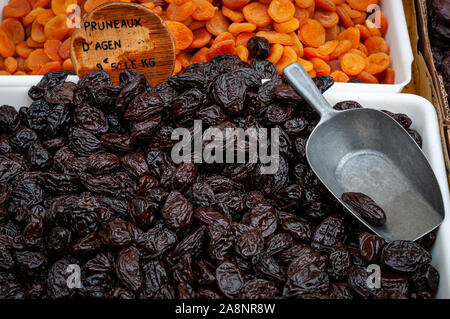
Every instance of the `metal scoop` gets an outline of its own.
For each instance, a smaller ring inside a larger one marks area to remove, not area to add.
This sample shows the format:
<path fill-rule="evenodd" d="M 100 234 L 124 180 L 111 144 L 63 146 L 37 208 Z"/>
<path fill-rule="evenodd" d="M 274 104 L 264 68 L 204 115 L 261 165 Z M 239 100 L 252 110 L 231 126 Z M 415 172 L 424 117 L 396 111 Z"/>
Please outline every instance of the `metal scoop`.
<path fill-rule="evenodd" d="M 297 62 L 285 67 L 283 74 L 293 87 L 321 116 L 321 120 L 309 137 L 306 148 L 307 158 L 312 169 L 323 183 L 346 208 L 371 230 L 388 241 L 397 240 L 415 240 L 426 234 L 440 225 L 445 216 L 443 201 L 439 185 L 431 167 L 424 154 L 407 132 L 393 119 L 382 112 L 372 109 L 355 109 L 343 111 L 336 111 L 327 102 L 307 73 Z M 369 196 L 385 211 L 387 219 L 383 226 L 375 227 L 368 223 L 351 207 L 341 200 L 341 195 L 346 192 L 360 192 Z"/>

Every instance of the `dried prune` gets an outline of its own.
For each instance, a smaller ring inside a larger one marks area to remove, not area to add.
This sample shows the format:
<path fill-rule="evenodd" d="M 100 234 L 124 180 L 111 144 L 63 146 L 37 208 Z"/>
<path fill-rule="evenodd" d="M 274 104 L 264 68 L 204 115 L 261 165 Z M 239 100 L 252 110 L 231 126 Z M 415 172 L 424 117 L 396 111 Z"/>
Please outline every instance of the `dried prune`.
<path fill-rule="evenodd" d="M 231 114 L 241 114 L 244 108 L 244 104 L 246 89 L 245 81 L 241 78 L 236 76 L 230 73 L 226 73 L 217 77 L 212 85 L 211 90 L 211 95 L 216 103 L 220 105 Z"/>
<path fill-rule="evenodd" d="M 371 234 L 366 232 L 363 232 L 359 234 L 358 238 L 360 255 L 363 260 L 368 263 L 374 263 L 378 262 L 380 254 L 386 242 L 384 239 L 376 235 Z"/>
<path fill-rule="evenodd" d="M 123 249 L 119 252 L 116 264 L 116 270 L 117 276 L 122 283 L 129 289 L 134 292 L 138 291 L 142 285 L 142 277 L 140 269 L 140 260 L 139 251 L 134 247 L 129 247 Z"/>
<path fill-rule="evenodd" d="M 376 203 L 368 196 L 362 193 L 354 192 L 348 192 L 341 195 L 343 201 L 353 208 L 363 219 L 369 223 L 374 226 L 383 226 L 386 222 L 386 215 L 382 208 Z"/>
<path fill-rule="evenodd" d="M 253 59 L 261 60 L 265 60 L 269 55 L 270 46 L 268 41 L 266 38 L 260 37 L 255 36 L 255 37 L 250 38 L 247 43 L 247 47 L 249 52 L 250 57 Z"/>
<path fill-rule="evenodd" d="M 82 105 L 77 107 L 74 111 L 73 119 L 76 125 L 83 129 L 92 133 L 95 135 L 100 135 L 106 133 L 108 130 L 108 122 L 105 116 L 102 111 L 98 109 L 87 104 Z"/>
<path fill-rule="evenodd" d="M 407 274 L 415 272 L 421 267 L 427 264 L 431 261 L 431 254 L 415 242 L 408 241 L 396 240 L 385 245 L 381 253 L 381 263 L 394 271 Z"/>
<path fill-rule="evenodd" d="M 0 132 L 4 132 L 11 133 L 15 131 L 16 131 L 20 124 L 19 114 L 18 113 L 14 107 L 7 105 L 4 105 L 0 106 Z"/>
<path fill-rule="evenodd" d="M 350 100 L 346 100 L 348 101 L 342 101 L 334 105 L 333 108 L 336 110 L 346 110 L 362 108 L 362 107 L 358 102 Z"/>
<path fill-rule="evenodd" d="M 146 92 L 134 98 L 128 107 L 124 115 L 124 118 L 129 120 L 136 121 L 142 121 L 147 119 L 154 115 L 162 112 L 164 106 L 164 102 L 159 93 L 155 92 Z"/>
<path fill-rule="evenodd" d="M 169 194 L 162 210 L 162 216 L 167 225 L 171 228 L 175 230 L 186 227 L 192 222 L 193 214 L 193 209 L 192 205 L 180 192 L 176 191 L 169 192 Z"/>
<path fill-rule="evenodd" d="M 223 294 L 230 298 L 235 297 L 239 294 L 241 290 L 244 285 L 244 279 L 241 273 L 234 263 L 227 261 L 223 261 L 216 269 L 216 279 L 217 285 Z"/>

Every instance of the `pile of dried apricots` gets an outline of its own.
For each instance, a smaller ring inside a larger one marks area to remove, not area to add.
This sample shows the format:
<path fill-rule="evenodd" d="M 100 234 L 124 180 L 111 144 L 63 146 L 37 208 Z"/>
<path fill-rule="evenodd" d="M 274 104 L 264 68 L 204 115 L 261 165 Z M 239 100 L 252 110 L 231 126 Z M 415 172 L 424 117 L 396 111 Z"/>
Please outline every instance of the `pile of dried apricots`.
<path fill-rule="evenodd" d="M 238 55 L 244 62 L 249 59 L 247 43 L 250 38 L 257 36 L 266 38 L 270 44 L 270 53 L 267 59 L 272 62 L 280 73 L 290 63 L 299 62 L 312 77 L 319 75 L 330 75 L 338 82 L 346 82 L 353 78 L 369 83 L 393 84 L 395 79 L 395 72 L 390 66 L 389 45 L 383 38 L 389 25 L 381 11 L 371 11 L 380 0 L 181 0 L 137 0 L 142 4 L 153 10 L 165 20 L 174 37 L 177 49 L 177 56 L 174 74 L 181 72 L 190 64 L 207 61 L 217 55 L 225 53 Z M 83 14 L 110 0 L 11 0 L 3 11 L 3 21 L 0 28 L 0 74 L 43 74 L 49 71 L 73 69 L 69 56 L 70 37 L 73 30 L 66 22 L 73 17 L 73 4 L 80 5 Z"/>

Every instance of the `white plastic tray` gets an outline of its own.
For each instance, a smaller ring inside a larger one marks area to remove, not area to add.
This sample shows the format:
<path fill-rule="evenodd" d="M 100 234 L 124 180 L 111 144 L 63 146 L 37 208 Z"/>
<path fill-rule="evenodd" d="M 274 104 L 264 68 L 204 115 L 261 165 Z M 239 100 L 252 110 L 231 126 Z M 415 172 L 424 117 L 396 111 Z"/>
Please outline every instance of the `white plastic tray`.
<path fill-rule="evenodd" d="M 348 92 L 336 92 L 329 91 L 324 94 L 331 105 L 344 100 L 355 100 L 360 103 L 365 107 L 377 109 L 385 109 L 394 112 L 406 113 L 413 121 L 412 128 L 418 131 L 423 139 L 423 150 L 429 161 L 435 173 L 439 183 L 444 200 L 446 216 L 443 223 L 439 229 L 437 239 L 432 251 L 433 259 L 432 264 L 440 271 L 440 284 L 437 298 L 450 298 L 450 199 L 442 148 L 440 141 L 439 129 L 437 116 L 434 107 L 425 99 L 416 95 L 388 93 L 383 94 L 373 93 L 360 94 L 357 98 L 354 93 Z M 18 108 L 22 106 L 27 106 L 33 101 L 27 96 L 28 87 L 20 86 L 0 87 L 0 105 L 6 104 L 14 106 Z M 35 79 L 30 85 L 36 84 L 38 79 Z"/>
<path fill-rule="evenodd" d="M 401 92 L 404 86 L 410 82 L 411 78 L 411 64 L 413 60 L 413 56 L 409 38 L 408 30 L 403 9 L 402 0 L 381 0 L 381 5 L 382 11 L 386 18 L 389 24 L 388 30 L 385 37 L 390 46 L 390 55 L 393 69 L 395 70 L 396 75 L 394 84 L 387 85 L 379 84 L 365 84 L 343 83 L 338 83 L 330 90 L 335 91 L 343 91 L 343 90 L 355 92 Z M 21 85 L 27 86 L 37 81 L 30 76 L 0 76 L 0 86 Z M 2 19 L 3 8 L 10 0 L 0 0 L 0 23 Z"/>

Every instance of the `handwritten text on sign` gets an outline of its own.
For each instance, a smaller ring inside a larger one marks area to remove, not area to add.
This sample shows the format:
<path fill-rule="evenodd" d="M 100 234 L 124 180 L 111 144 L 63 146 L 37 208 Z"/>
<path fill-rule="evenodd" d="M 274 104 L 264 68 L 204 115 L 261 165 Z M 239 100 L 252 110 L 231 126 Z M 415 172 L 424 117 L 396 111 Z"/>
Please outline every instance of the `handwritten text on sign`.
<path fill-rule="evenodd" d="M 144 73 L 151 85 L 155 85 L 165 80 L 172 73 L 175 59 L 175 49 L 173 40 L 167 27 L 157 15 L 147 8 L 136 4 L 124 3 L 108 3 L 91 11 L 81 22 L 81 28 L 75 30 L 72 36 L 71 51 L 72 62 L 78 75 L 81 76 L 91 71 L 100 69 L 108 72 L 115 84 L 119 83 L 119 73 L 126 69 Z"/>

